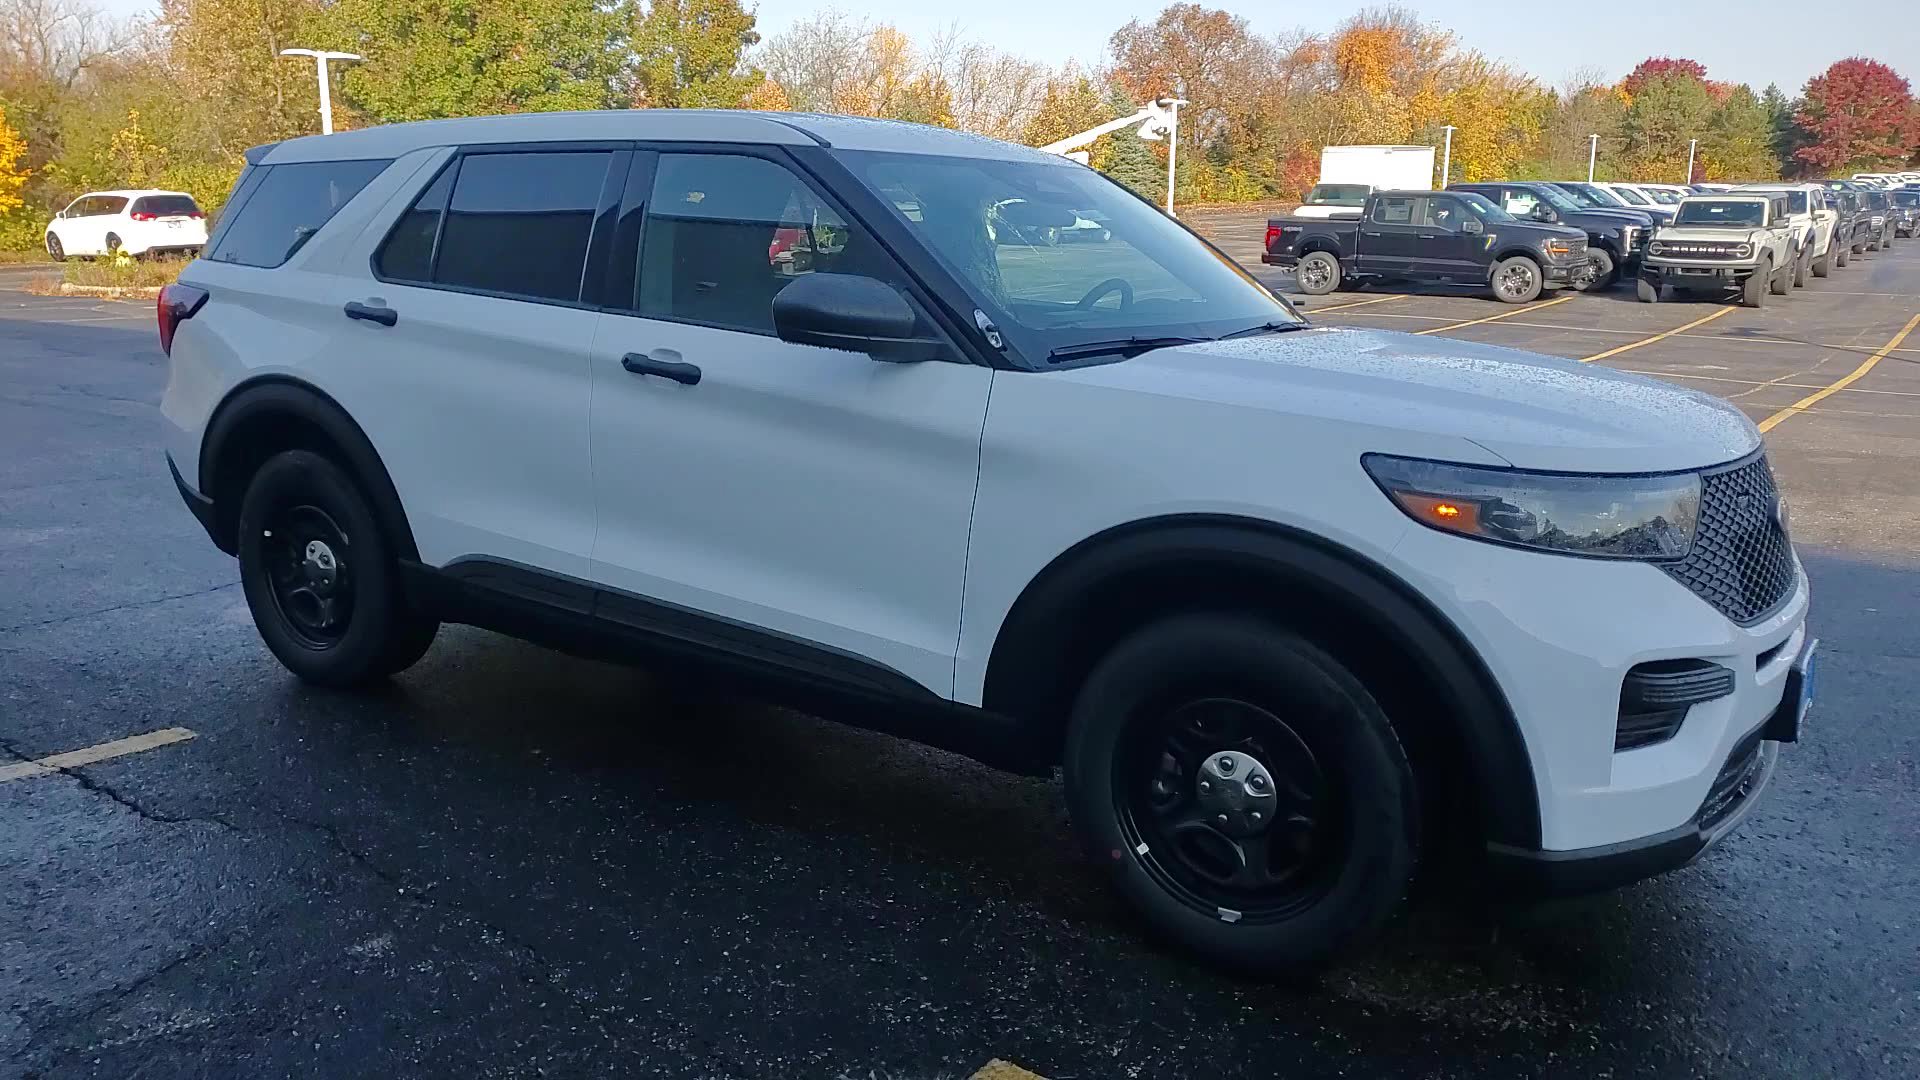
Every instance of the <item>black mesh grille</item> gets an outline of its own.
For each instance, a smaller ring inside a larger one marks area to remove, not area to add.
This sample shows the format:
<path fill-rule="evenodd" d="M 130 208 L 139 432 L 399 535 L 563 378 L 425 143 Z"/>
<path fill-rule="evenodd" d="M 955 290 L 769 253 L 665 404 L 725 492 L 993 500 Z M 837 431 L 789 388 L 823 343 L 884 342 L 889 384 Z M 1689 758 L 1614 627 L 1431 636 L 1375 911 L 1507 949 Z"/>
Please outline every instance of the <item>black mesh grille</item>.
<path fill-rule="evenodd" d="M 1698 529 L 1692 549 L 1683 561 L 1661 564 L 1665 571 L 1735 622 L 1748 625 L 1770 615 L 1791 595 L 1796 575 L 1791 548 L 1777 511 L 1778 497 L 1772 474 L 1763 456 L 1748 462 L 1704 475 Z"/>

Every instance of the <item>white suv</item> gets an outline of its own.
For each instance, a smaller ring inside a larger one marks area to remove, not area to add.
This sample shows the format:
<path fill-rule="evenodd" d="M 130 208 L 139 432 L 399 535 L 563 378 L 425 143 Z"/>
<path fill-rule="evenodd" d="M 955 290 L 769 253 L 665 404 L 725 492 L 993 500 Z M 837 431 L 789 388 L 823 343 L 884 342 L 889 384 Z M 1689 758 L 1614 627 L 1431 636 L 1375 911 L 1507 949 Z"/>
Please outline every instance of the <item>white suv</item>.
<path fill-rule="evenodd" d="M 1158 931 L 1224 963 L 1265 970 L 1315 966 L 1368 937 L 1405 895 L 1419 855 L 1469 846 L 1506 880 L 1544 890 L 1600 888 L 1684 864 L 1747 815 L 1811 697 L 1808 592 L 1756 428 L 1731 405 L 1632 375 L 1465 341 L 1314 326 L 1183 226 L 1085 166 L 1016 146 L 914 124 L 777 114 L 651 110 L 495 117 L 374 128 L 257 148 L 207 251 L 160 299 L 166 449 L 182 496 L 218 546 L 238 556 L 245 594 L 267 646 L 300 678 L 332 687 L 374 682 L 419 660 L 443 621 L 471 623 L 592 655 L 649 658 L 763 684 L 845 721 L 890 730 L 1036 775 L 1064 764 L 1066 795 L 1088 856 Z M 1102 220 L 1108 243 L 1056 246 L 1021 239 L 1081 216 Z"/>
<path fill-rule="evenodd" d="M 57 262 L 71 256 L 100 256 L 122 251 L 132 255 L 197 253 L 207 240 L 205 214 L 187 193 L 153 190 L 123 190 L 87 193 L 74 200 L 47 225 L 45 240 L 47 251 Z"/>

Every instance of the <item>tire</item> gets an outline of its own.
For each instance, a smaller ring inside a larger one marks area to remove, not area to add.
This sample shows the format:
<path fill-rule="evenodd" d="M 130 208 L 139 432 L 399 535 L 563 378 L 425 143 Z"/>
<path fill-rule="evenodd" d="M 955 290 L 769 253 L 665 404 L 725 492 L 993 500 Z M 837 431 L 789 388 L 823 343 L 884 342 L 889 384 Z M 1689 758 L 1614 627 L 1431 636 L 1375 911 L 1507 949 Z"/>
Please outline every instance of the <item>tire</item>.
<path fill-rule="evenodd" d="M 1301 259 L 1296 271 L 1296 282 L 1304 293 L 1315 296 L 1325 295 L 1335 291 L 1341 286 L 1342 271 L 1337 259 L 1328 252 L 1316 251 L 1308 254 Z"/>
<path fill-rule="evenodd" d="M 1814 277 L 1824 279 L 1830 277 L 1831 267 L 1830 263 L 1833 256 L 1831 247 L 1828 252 L 1819 256 L 1813 260 L 1810 268 Z"/>
<path fill-rule="evenodd" d="M 1774 270 L 1769 279 L 1768 285 L 1771 292 L 1775 295 L 1781 296 L 1788 295 L 1792 287 L 1794 270 L 1791 265 L 1781 266 Z"/>
<path fill-rule="evenodd" d="M 1515 256 L 1501 261 L 1495 265 L 1491 279 L 1492 288 L 1496 298 L 1503 302 L 1511 304 L 1525 304 L 1537 299 L 1544 287 L 1543 276 L 1539 264 L 1527 256 Z"/>
<path fill-rule="evenodd" d="M 1749 276 L 1743 284 L 1741 302 L 1743 306 L 1751 308 L 1760 308 L 1764 306 L 1769 283 L 1773 275 L 1769 264 L 1765 271 L 1757 270 Z"/>
<path fill-rule="evenodd" d="M 1866 250 L 1870 252 L 1878 252 L 1883 247 L 1884 241 L 1884 235 L 1877 233 L 1870 237 L 1866 243 Z"/>
<path fill-rule="evenodd" d="M 1589 248 L 1589 264 L 1592 268 L 1592 276 L 1585 285 L 1576 285 L 1575 290 L 1583 292 L 1602 292 L 1611 288 L 1617 283 L 1618 277 L 1617 267 L 1611 254 L 1604 249 Z"/>
<path fill-rule="evenodd" d="M 270 457 L 249 482 L 240 508 L 238 553 L 243 589 L 262 640 L 286 668 L 305 682 L 331 687 L 362 686 L 409 667 L 427 651 L 439 624 L 408 611 L 402 599 L 392 548 L 380 531 L 367 500 L 346 471 L 324 456 L 302 449 Z"/>
<path fill-rule="evenodd" d="M 118 252 L 122 245 L 122 240 L 116 233 L 108 233 L 105 238 L 105 253 L 110 256 Z"/>
<path fill-rule="evenodd" d="M 1830 249 L 1830 254 L 1836 267 L 1844 268 L 1849 265 L 1851 258 L 1851 250 L 1849 246 L 1843 244 Z"/>
<path fill-rule="evenodd" d="M 48 255 L 55 262 L 64 262 L 67 257 L 59 237 L 49 232 L 45 237 Z"/>
<path fill-rule="evenodd" d="M 1636 278 L 1636 294 L 1639 301 L 1643 303 L 1658 303 L 1661 298 L 1661 288 L 1643 278 Z"/>
<path fill-rule="evenodd" d="M 1125 639 L 1096 666 L 1081 689 L 1070 720 L 1065 756 L 1065 789 L 1076 832 L 1088 855 L 1154 932 L 1221 965 L 1262 974 L 1307 975 L 1367 942 L 1400 905 L 1416 867 L 1419 805 L 1412 769 L 1391 724 L 1368 690 L 1341 663 L 1296 634 L 1248 615 L 1194 613 L 1167 618 Z M 1221 884 L 1194 866 L 1241 875 L 1256 852 L 1293 861 L 1294 881 L 1261 876 L 1261 886 Z M 1208 806 L 1203 781 L 1223 785 L 1226 775 L 1240 776 L 1237 806 Z M 1260 775 L 1275 794 L 1314 792 L 1292 804 L 1252 794 Z M 1317 819 L 1289 842 L 1272 822 L 1302 822 Z M 1227 752 L 1241 753 L 1238 770 L 1219 771 Z M 1215 825 L 1214 808 L 1233 814 L 1233 826 Z M 1266 826 L 1248 820 L 1260 804 L 1268 808 Z"/>
<path fill-rule="evenodd" d="M 1809 267 L 1811 260 L 1811 245 L 1802 249 L 1799 256 L 1795 261 L 1791 285 L 1795 288 L 1804 288 L 1807 282 Z"/>

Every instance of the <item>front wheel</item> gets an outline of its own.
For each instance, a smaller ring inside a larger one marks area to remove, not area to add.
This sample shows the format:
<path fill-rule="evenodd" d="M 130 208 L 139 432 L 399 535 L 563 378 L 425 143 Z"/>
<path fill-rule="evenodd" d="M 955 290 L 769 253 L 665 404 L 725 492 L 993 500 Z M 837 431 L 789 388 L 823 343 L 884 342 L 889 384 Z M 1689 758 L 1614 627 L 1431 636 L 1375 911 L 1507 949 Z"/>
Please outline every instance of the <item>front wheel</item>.
<path fill-rule="evenodd" d="M 1835 267 L 1843 268 L 1849 265 L 1851 258 L 1851 247 L 1845 244 L 1838 244 L 1829 250 Z"/>
<path fill-rule="evenodd" d="M 1764 306 L 1769 280 L 1773 277 L 1770 263 L 1758 268 L 1742 284 L 1742 305 L 1751 308 L 1759 308 Z"/>
<path fill-rule="evenodd" d="M 1107 871 L 1119 892 L 1156 932 L 1221 964 L 1259 973 L 1309 973 L 1366 942 L 1399 906 L 1415 868 L 1418 840 L 1415 777 L 1391 724 L 1369 691 L 1337 660 L 1294 633 L 1250 616 L 1196 613 L 1167 618 L 1129 636 L 1100 662 L 1082 687 L 1071 718 L 1065 756 L 1066 793 L 1076 831 L 1090 858 Z"/>
<path fill-rule="evenodd" d="M 1791 291 L 1794 271 L 1791 265 L 1778 267 L 1770 277 L 1768 284 L 1773 295 L 1785 296 Z"/>
<path fill-rule="evenodd" d="M 1618 272 L 1614 259 L 1607 250 L 1596 248 L 1590 248 L 1588 258 L 1588 276 L 1574 285 L 1575 291 L 1588 292 L 1600 292 L 1609 289 L 1616 283 Z"/>
<path fill-rule="evenodd" d="M 64 262 L 66 258 L 64 248 L 58 236 L 48 232 L 46 239 L 46 249 L 50 258 L 56 262 Z"/>
<path fill-rule="evenodd" d="M 1524 256 L 1515 256 L 1496 263 L 1492 278 L 1493 290 L 1497 299 L 1510 304 L 1519 304 L 1531 302 L 1539 296 L 1545 286 L 1538 262 Z"/>
<path fill-rule="evenodd" d="M 1829 278 L 1831 270 L 1832 250 L 1827 251 L 1812 261 L 1810 269 L 1815 278 Z"/>
<path fill-rule="evenodd" d="M 1342 271 L 1337 259 L 1328 252 L 1312 252 L 1302 258 L 1296 272 L 1296 280 L 1303 293 L 1315 296 L 1326 295 L 1338 289 L 1341 283 Z"/>
<path fill-rule="evenodd" d="M 253 477 L 241 502 L 238 557 L 243 589 L 262 640 L 287 669 L 306 682 L 333 687 L 367 684 L 408 667 L 426 653 L 438 624 L 408 611 L 401 595 L 392 549 L 353 479 L 330 459 L 309 451 L 293 450 L 271 457 Z"/>
<path fill-rule="evenodd" d="M 1811 261 L 1811 245 L 1802 249 L 1800 256 L 1795 262 L 1793 275 L 1792 286 L 1796 288 L 1805 288 Z"/>

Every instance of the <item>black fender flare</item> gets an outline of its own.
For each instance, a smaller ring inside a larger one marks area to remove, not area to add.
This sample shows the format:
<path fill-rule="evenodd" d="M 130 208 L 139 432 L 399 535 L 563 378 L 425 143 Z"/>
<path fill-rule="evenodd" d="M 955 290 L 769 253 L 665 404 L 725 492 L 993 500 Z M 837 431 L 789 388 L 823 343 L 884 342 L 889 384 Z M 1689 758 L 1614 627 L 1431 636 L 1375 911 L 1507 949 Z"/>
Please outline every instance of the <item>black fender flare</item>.
<path fill-rule="evenodd" d="M 1484 840 L 1523 849 L 1539 849 L 1542 817 L 1531 759 L 1511 705 L 1481 658 L 1456 627 L 1416 590 L 1371 559 L 1310 534 L 1269 522 L 1226 515 L 1176 515 L 1130 523 L 1094 535 L 1058 556 L 1025 587 L 999 628 L 989 659 L 982 706 L 1036 725 L 1047 721 L 1034 710 L 1046 708 L 1049 669 L 1059 658 L 1058 647 L 1102 588 L 1154 567 L 1209 568 L 1235 575 L 1255 575 L 1283 588 L 1301 588 L 1300 596 L 1339 604 L 1417 668 L 1417 675 L 1446 695 L 1455 736 L 1466 752 Z"/>
<path fill-rule="evenodd" d="M 230 391 L 214 411 L 201 442 L 197 473 L 200 492 L 214 501 L 214 519 L 218 524 L 217 544 L 232 554 L 237 548 L 238 505 L 221 506 L 223 470 L 233 452 L 245 452 L 243 445 L 271 429 L 274 442 L 324 451 L 330 449 L 359 482 L 371 502 L 377 518 L 400 559 L 418 560 L 418 551 L 401 500 L 381 457 L 364 431 L 332 397 L 311 384 L 284 375 L 267 375 L 243 382 Z"/>

